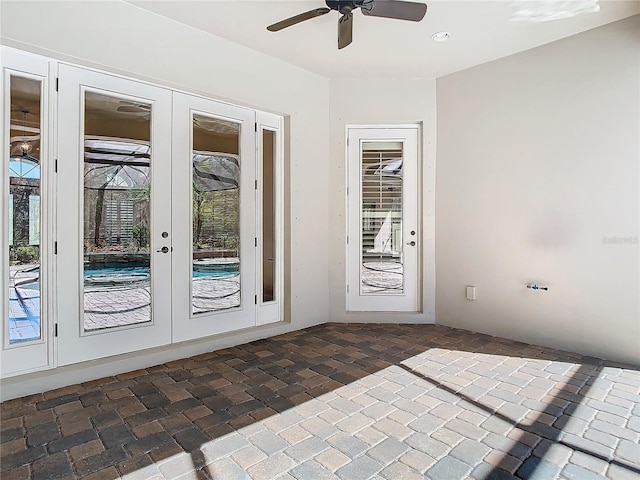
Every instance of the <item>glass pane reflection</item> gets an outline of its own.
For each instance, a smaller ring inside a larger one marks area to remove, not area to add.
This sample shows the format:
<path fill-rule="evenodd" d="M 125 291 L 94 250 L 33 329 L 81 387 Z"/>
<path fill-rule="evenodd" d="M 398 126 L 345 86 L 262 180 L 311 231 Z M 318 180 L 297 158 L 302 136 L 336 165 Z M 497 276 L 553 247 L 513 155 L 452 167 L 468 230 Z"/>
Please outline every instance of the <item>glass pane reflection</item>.
<path fill-rule="evenodd" d="M 40 150 L 41 130 L 41 81 L 10 75 L 10 117 L 9 146 L 10 156 L 7 174 L 9 188 L 8 203 L 8 260 L 9 288 L 8 294 L 9 306 L 9 343 L 13 344 L 42 339 L 41 321 L 40 242 L 40 226 L 41 154 Z"/>
<path fill-rule="evenodd" d="M 262 197 L 262 292 L 262 302 L 269 302 L 275 300 L 275 249 L 276 245 L 275 232 L 275 164 L 276 132 L 264 129 L 263 134 Z"/>
<path fill-rule="evenodd" d="M 362 221 L 361 230 L 362 245 L 361 258 L 361 294 L 402 294 L 404 289 L 403 274 L 402 211 L 403 185 L 402 169 L 403 163 L 403 144 L 394 142 L 364 142 L 362 146 L 361 170 L 362 174 L 361 182 L 362 194 L 361 217 Z"/>
<path fill-rule="evenodd" d="M 150 125 L 151 105 L 135 102 L 94 92 L 85 93 L 84 173 L 84 331 L 94 331 L 151 321 L 150 208 L 151 166 Z"/>
<path fill-rule="evenodd" d="M 240 281 L 240 207 L 239 200 L 240 191 L 239 124 L 201 115 L 195 113 L 192 124 L 193 149 L 192 154 L 192 171 L 193 175 L 192 188 L 193 202 L 192 225 L 193 238 L 192 255 L 192 313 L 201 313 L 223 310 L 240 306 L 241 302 Z"/>

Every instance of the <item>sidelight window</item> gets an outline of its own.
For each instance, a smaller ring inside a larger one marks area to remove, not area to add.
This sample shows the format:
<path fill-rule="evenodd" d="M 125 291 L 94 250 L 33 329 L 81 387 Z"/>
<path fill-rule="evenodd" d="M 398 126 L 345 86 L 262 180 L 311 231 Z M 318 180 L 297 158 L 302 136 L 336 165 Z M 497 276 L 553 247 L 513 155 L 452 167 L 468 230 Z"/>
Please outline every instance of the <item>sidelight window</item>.
<path fill-rule="evenodd" d="M 42 339 L 41 310 L 41 286 L 40 277 L 41 255 L 40 247 L 41 217 L 40 201 L 41 197 L 41 94 L 42 84 L 40 80 L 11 75 L 9 79 L 10 107 L 9 151 L 10 155 L 7 174 L 9 187 L 7 206 L 8 226 L 8 304 L 9 308 L 8 327 L 8 344 L 15 344 Z"/>

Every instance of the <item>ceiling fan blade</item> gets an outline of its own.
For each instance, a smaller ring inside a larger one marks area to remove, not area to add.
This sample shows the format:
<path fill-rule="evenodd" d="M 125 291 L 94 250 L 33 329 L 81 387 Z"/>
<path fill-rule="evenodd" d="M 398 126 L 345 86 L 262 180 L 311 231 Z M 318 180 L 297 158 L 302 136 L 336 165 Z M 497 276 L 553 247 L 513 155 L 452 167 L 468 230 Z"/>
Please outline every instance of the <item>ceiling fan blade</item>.
<path fill-rule="evenodd" d="M 338 49 L 342 49 L 352 43 L 353 16 L 353 15 L 350 11 L 342 16 L 339 20 L 338 43 Z"/>
<path fill-rule="evenodd" d="M 307 20 L 323 15 L 331 11 L 331 9 L 324 7 L 322 7 L 300 14 L 291 17 L 273 24 L 267 27 L 267 30 L 274 32 L 278 31 L 301 22 Z"/>
<path fill-rule="evenodd" d="M 145 108 L 144 106 L 132 105 L 122 105 L 117 107 L 116 111 L 118 112 L 133 113 L 148 113 L 150 110 L 150 108 Z"/>
<path fill-rule="evenodd" d="M 364 4 L 361 8 L 364 15 L 388 18 L 412 21 L 418 22 L 424 18 L 427 10 L 427 5 L 422 3 L 418 3 L 400 0 L 374 0 Z"/>

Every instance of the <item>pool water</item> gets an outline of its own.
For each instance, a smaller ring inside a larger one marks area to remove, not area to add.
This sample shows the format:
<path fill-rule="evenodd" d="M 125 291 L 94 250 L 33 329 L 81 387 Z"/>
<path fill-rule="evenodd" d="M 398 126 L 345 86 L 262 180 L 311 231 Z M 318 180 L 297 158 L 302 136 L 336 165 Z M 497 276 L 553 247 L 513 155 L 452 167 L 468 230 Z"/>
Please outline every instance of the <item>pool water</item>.
<path fill-rule="evenodd" d="M 193 270 L 192 273 L 192 278 L 211 277 L 227 277 L 239 274 L 237 271 L 204 271 L 206 272 Z"/>
<path fill-rule="evenodd" d="M 122 285 L 130 285 L 147 281 L 149 278 L 150 267 L 143 265 L 135 265 L 131 266 L 106 266 L 99 268 L 90 268 L 84 270 L 85 286 L 110 286 L 115 284 Z M 192 278 L 222 278 L 237 275 L 238 271 L 226 271 L 220 270 L 200 271 L 192 270 Z"/>

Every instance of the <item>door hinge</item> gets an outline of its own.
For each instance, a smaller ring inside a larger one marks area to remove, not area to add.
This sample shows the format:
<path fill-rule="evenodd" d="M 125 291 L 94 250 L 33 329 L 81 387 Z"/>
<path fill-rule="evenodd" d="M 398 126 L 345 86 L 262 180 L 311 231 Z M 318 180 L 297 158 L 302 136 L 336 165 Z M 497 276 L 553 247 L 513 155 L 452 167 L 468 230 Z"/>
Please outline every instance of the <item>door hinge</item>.
<path fill-rule="evenodd" d="M 255 184 L 254 189 L 257 190 L 258 188 L 258 181 L 257 179 L 253 182 L 255 182 L 254 186 Z"/>
<path fill-rule="evenodd" d="M 258 298 L 256 294 L 254 297 L 254 302 L 256 306 L 257 304 L 257 298 Z"/>
<path fill-rule="evenodd" d="M 57 93 L 59 90 L 59 78 L 56 78 L 55 89 Z"/>
<path fill-rule="evenodd" d="M 349 147 L 349 139 L 348 137 L 346 143 L 347 147 Z"/>
<path fill-rule="evenodd" d="M 346 292 L 349 293 L 349 286 L 347 283 L 346 288 Z"/>
<path fill-rule="evenodd" d="M 348 237 L 347 235 L 346 240 L 347 246 L 349 243 L 349 235 Z"/>
<path fill-rule="evenodd" d="M 258 246 L 257 237 L 254 237 L 254 246 L 256 247 Z"/>
<path fill-rule="evenodd" d="M 56 322 L 54 325 L 54 337 L 58 337 L 58 325 Z"/>
<path fill-rule="evenodd" d="M 54 241 L 54 255 L 57 255 L 58 253 L 58 242 L 56 241 Z"/>
<path fill-rule="evenodd" d="M 254 123 L 255 132 L 257 133 L 258 129 L 258 127 L 257 123 Z"/>
<path fill-rule="evenodd" d="M 58 171 L 58 159 L 54 159 L 54 173 L 57 173 Z"/>

